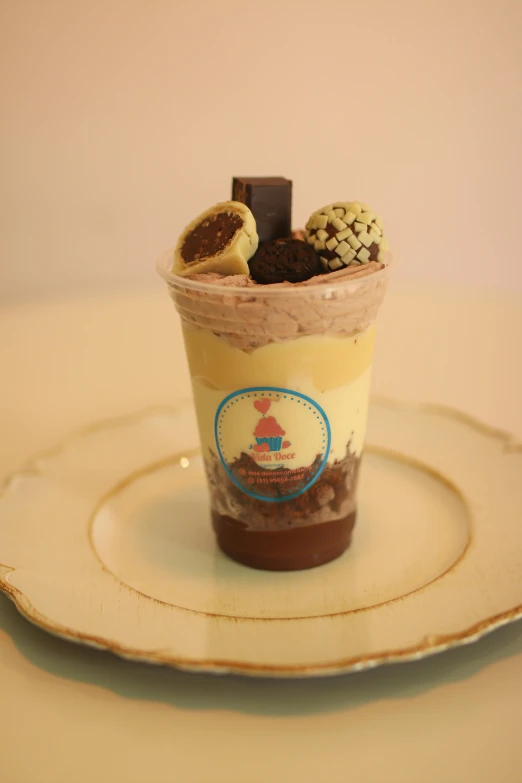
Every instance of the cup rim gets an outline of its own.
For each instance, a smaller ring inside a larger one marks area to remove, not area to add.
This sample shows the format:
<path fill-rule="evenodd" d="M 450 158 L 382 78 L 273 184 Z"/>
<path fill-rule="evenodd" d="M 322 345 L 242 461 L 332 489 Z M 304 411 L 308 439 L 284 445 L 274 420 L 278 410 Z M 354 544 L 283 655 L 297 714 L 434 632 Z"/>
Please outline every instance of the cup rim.
<path fill-rule="evenodd" d="M 320 293 L 322 298 L 330 298 L 331 292 L 338 292 L 347 289 L 354 293 L 370 280 L 376 283 L 386 278 L 393 263 L 391 254 L 387 251 L 386 265 L 381 269 L 370 274 L 354 278 L 348 277 L 339 277 L 328 282 L 320 282 L 308 285 L 293 285 L 287 286 L 280 284 L 272 286 L 268 285 L 261 285 L 257 287 L 219 287 L 214 284 L 191 280 L 176 274 L 171 271 L 174 255 L 174 247 L 161 254 L 156 264 L 156 269 L 159 275 L 166 281 L 168 285 L 189 291 L 211 294 L 232 294 L 236 296 L 251 298 L 259 295 L 268 298 L 293 297 Z"/>

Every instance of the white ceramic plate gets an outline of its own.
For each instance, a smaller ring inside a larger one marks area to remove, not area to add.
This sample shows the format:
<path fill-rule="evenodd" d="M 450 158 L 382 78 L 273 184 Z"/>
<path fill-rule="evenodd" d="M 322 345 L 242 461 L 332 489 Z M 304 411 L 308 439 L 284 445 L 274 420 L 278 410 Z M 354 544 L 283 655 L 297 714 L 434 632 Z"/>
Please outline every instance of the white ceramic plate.
<path fill-rule="evenodd" d="M 510 438 L 449 410 L 377 400 L 372 405 L 367 453 L 363 462 L 358 520 L 351 549 L 339 560 L 308 572 L 272 573 L 252 570 L 232 562 L 216 549 L 208 520 L 207 499 L 194 416 L 190 405 L 173 410 L 151 410 L 129 418 L 92 425 L 36 459 L 7 481 L 0 502 L 0 586 L 28 619 L 60 637 L 108 649 L 127 658 L 167 664 L 191 670 L 270 676 L 316 676 L 364 669 L 386 662 L 415 659 L 474 639 L 522 614 L 522 447 Z"/>

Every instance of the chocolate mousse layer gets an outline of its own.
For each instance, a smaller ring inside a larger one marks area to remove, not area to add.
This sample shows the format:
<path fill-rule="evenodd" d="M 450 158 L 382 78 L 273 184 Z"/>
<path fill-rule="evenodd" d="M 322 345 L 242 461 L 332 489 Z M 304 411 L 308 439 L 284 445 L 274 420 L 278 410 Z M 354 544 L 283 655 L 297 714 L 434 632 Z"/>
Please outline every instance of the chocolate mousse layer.
<path fill-rule="evenodd" d="M 211 496 L 212 522 L 220 548 L 233 559 L 249 566 L 269 570 L 300 570 L 324 564 L 341 555 L 349 546 L 356 516 L 355 497 L 360 458 L 352 453 L 348 444 L 344 458 L 327 465 L 313 485 L 293 499 L 278 500 L 282 492 L 286 495 L 298 490 L 304 472 L 313 470 L 320 456 L 309 468 L 292 470 L 263 468 L 245 453 L 228 466 L 232 478 L 253 471 L 257 477 L 256 494 L 262 490 L 270 500 L 264 501 L 251 496 L 237 486 L 216 455 L 212 454 L 206 464 Z"/>
<path fill-rule="evenodd" d="M 249 529 L 236 520 L 218 513 L 212 508 L 212 521 L 218 544 L 222 551 L 234 560 L 250 567 L 266 570 L 279 571 L 303 570 L 325 564 L 339 557 L 350 545 L 356 514 L 355 510 L 345 517 L 321 523 L 285 529 L 260 531 Z"/>
<path fill-rule="evenodd" d="M 287 282 L 262 285 L 246 275 L 196 274 L 168 280 L 170 294 L 181 317 L 184 328 L 209 330 L 233 346 L 247 352 L 274 342 L 280 342 L 308 335 L 326 334 L 343 337 L 362 332 L 374 322 L 387 287 L 388 271 L 384 264 L 371 262 L 364 266 L 344 268 L 329 274 L 321 274 L 301 282 Z"/>

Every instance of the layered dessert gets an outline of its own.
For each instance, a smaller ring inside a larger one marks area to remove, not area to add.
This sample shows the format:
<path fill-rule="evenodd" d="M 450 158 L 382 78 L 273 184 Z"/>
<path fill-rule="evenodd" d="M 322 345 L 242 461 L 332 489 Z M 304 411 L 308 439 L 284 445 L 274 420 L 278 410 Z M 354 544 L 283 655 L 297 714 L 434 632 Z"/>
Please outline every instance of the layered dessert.
<path fill-rule="evenodd" d="M 233 201 L 220 203 L 194 220 L 182 234 L 175 251 L 167 255 L 159 264 L 181 318 L 210 493 L 212 521 L 219 546 L 231 557 L 249 566 L 278 570 L 302 569 L 320 565 L 340 555 L 349 546 L 355 521 L 357 479 L 365 436 L 376 316 L 386 289 L 388 266 L 387 246 L 380 218 L 367 205 L 355 201 L 335 202 L 312 213 L 304 231 L 291 233 L 291 182 L 281 177 L 267 178 L 233 178 Z"/>

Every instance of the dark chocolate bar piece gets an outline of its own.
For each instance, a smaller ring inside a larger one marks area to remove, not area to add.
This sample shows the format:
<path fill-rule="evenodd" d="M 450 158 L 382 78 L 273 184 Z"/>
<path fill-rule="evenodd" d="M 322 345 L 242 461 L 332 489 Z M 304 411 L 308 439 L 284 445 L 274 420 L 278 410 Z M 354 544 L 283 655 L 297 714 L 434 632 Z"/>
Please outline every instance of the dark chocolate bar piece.
<path fill-rule="evenodd" d="M 248 206 L 254 216 L 260 243 L 291 236 L 292 181 L 282 177 L 234 177 L 232 185 L 232 199 Z"/>

